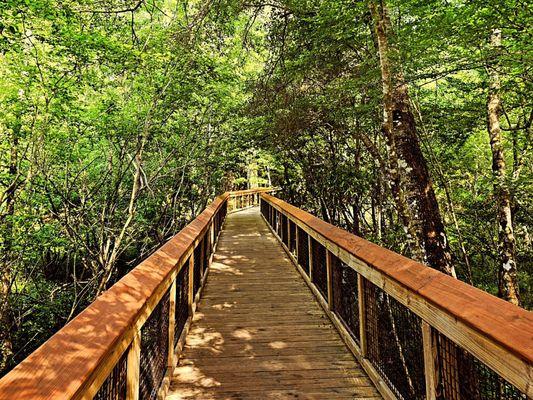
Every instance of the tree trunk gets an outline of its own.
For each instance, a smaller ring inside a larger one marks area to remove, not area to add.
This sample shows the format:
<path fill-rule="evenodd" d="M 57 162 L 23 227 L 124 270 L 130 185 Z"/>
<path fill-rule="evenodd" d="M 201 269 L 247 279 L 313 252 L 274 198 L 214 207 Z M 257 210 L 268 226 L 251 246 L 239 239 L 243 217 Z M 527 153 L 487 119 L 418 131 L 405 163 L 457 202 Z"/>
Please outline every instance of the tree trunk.
<path fill-rule="evenodd" d="M 414 258 L 438 270 L 455 277 L 455 270 L 451 261 L 451 255 L 440 212 L 425 158 L 421 150 L 414 117 L 410 105 L 408 90 L 400 67 L 396 65 L 398 57 L 398 49 L 389 43 L 389 38 L 392 34 L 390 19 L 386 5 L 382 1 L 378 7 L 373 1 L 370 6 L 374 21 L 381 70 L 383 90 L 383 121 L 382 130 L 387 142 L 389 161 L 389 177 L 391 189 L 401 221 L 407 234 L 408 244 Z"/>
<path fill-rule="evenodd" d="M 489 87 L 487 106 L 487 123 L 492 155 L 492 166 L 494 194 L 496 200 L 498 229 L 498 250 L 500 261 L 498 273 L 498 288 L 499 296 L 512 303 L 519 305 L 520 301 L 516 272 L 517 268 L 515 253 L 515 240 L 512 221 L 511 200 L 510 192 L 506 180 L 506 166 L 504 156 L 501 130 L 499 120 L 501 109 L 500 89 L 501 83 L 496 60 L 488 65 Z M 500 29 L 494 29 L 491 35 L 490 46 L 496 58 L 501 44 L 501 33 Z"/>

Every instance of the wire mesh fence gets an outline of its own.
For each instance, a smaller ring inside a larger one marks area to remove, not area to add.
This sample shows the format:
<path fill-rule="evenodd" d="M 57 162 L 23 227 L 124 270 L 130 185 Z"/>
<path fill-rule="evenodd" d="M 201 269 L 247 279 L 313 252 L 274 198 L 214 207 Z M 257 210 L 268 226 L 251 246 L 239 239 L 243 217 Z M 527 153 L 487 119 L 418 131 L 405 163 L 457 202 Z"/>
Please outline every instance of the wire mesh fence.
<path fill-rule="evenodd" d="M 359 343 L 360 332 L 359 313 L 358 284 L 358 273 L 334 255 L 330 254 L 332 287 L 333 310 L 342 322 L 354 340 Z"/>
<path fill-rule="evenodd" d="M 144 400 L 152 400 L 157 398 L 157 393 L 164 377 L 166 370 L 168 353 L 169 314 L 170 296 L 170 292 L 167 291 L 141 329 L 140 373 L 139 382 L 140 398 Z"/>
<path fill-rule="evenodd" d="M 334 255 L 330 254 L 331 271 L 332 309 L 355 341 L 360 344 L 360 326 L 359 301 L 365 305 L 364 322 L 366 341 L 366 356 L 377 372 L 398 399 L 409 400 L 426 399 L 426 387 L 421 318 L 377 286 L 363 278 L 362 292 L 364 299 L 359 299 L 358 273 Z M 444 335 L 432 328 L 433 349 L 435 353 L 436 385 L 436 400 L 528 400 L 527 395 L 500 376 L 493 370 L 470 353 L 456 344 Z M 309 255 L 309 235 L 301 228 L 266 202 L 261 199 L 261 212 L 280 238 L 288 247 L 290 251 L 296 253 L 298 263 L 308 276 L 310 274 Z M 328 294 L 327 269 L 327 249 L 311 237 L 312 269 L 312 281 L 326 299 Z"/>
<path fill-rule="evenodd" d="M 217 213 L 214 218 L 213 227 L 214 233 L 214 237 L 217 238 L 221 230 L 228 211 L 228 202 L 225 202 L 221 207 Z"/>
<path fill-rule="evenodd" d="M 200 288 L 202 275 L 202 251 L 203 243 L 205 236 L 197 245 L 194 250 L 193 255 L 193 294 L 195 297 Z"/>
<path fill-rule="evenodd" d="M 437 400 L 459 400 L 463 399 L 480 400 L 526 400 L 527 396 L 516 388 L 471 354 L 437 331 L 432 328 L 432 337 L 437 349 Z"/>
<path fill-rule="evenodd" d="M 222 206 L 220 211 L 219 212 L 220 217 L 221 215 L 222 223 L 225 219 L 228 211 L 228 202 L 225 202 Z"/>
<path fill-rule="evenodd" d="M 180 337 L 189 316 L 188 294 L 189 292 L 189 258 L 187 260 L 178 274 L 176 280 L 176 290 L 175 313 L 175 322 L 174 345 L 176 345 Z"/>
<path fill-rule="evenodd" d="M 270 207 L 268 203 L 262 199 L 260 201 L 260 211 L 267 221 L 269 221 L 269 209 Z"/>
<path fill-rule="evenodd" d="M 220 210 L 215 216 L 213 219 L 212 225 L 208 227 L 207 232 L 211 232 L 211 226 L 212 226 L 213 234 L 216 239 L 220 233 L 224 218 Z"/>
<path fill-rule="evenodd" d="M 421 326 L 421 319 L 407 308 L 372 283 L 365 280 L 364 291 L 366 309 L 365 318 L 367 349 L 368 358 L 381 376 L 399 399 L 414 400 L 425 398 L 425 384 L 423 350 Z"/>
<path fill-rule="evenodd" d="M 127 359 L 128 350 L 126 350 L 117 363 L 96 394 L 93 399 L 96 400 L 126 400 Z"/>
<path fill-rule="evenodd" d="M 325 247 L 313 238 L 311 238 L 312 254 L 312 280 L 324 298 L 327 299 L 328 297 L 327 270 L 326 253 Z"/>
<path fill-rule="evenodd" d="M 302 229 L 298 226 L 298 250 L 297 255 L 298 259 L 298 263 L 306 273 L 309 276 L 309 251 L 308 234 Z"/>

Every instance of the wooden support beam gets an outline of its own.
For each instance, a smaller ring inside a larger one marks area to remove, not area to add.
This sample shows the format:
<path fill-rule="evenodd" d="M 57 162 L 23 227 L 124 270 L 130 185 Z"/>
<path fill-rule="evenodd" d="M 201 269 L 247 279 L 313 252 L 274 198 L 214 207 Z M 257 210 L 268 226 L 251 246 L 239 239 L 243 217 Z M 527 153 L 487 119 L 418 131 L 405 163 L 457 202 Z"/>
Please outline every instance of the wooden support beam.
<path fill-rule="evenodd" d="M 313 244 L 311 235 L 308 235 L 308 259 L 309 273 L 309 277 L 312 283 L 313 279 Z"/>
<path fill-rule="evenodd" d="M 295 259 L 298 260 L 299 248 L 299 242 L 300 242 L 298 225 L 295 222 L 295 233 L 296 239 L 295 248 Z M 295 263 L 298 264 L 298 262 Z"/>
<path fill-rule="evenodd" d="M 358 296 L 358 308 L 359 322 L 360 348 L 362 358 L 367 358 L 367 349 L 366 326 L 366 303 L 364 293 L 364 278 L 359 274 L 357 274 Z"/>
<path fill-rule="evenodd" d="M 332 254 L 326 249 L 326 257 L 327 279 L 327 299 L 329 310 L 333 310 L 333 279 L 332 262 L 333 262 L 332 258 Z"/>
<path fill-rule="evenodd" d="M 168 350 L 169 348 L 168 354 L 167 367 L 172 367 L 173 366 L 175 354 L 173 350 L 174 345 L 175 325 L 175 318 L 176 296 L 176 279 L 174 279 L 169 290 L 169 295 L 170 299 L 169 304 L 169 323 L 168 346 Z"/>
<path fill-rule="evenodd" d="M 421 325 L 423 342 L 424 365 L 426 388 L 426 400 L 436 400 L 436 347 L 435 347 L 432 335 L 432 328 L 426 321 L 422 321 Z"/>
<path fill-rule="evenodd" d="M 194 249 L 191 253 L 189 260 L 189 279 L 188 286 L 189 284 L 188 293 L 189 315 L 193 315 L 194 311 L 193 307 L 194 299 Z"/>
<path fill-rule="evenodd" d="M 126 396 L 126 400 L 139 400 L 139 392 L 140 360 L 141 336 L 140 330 L 138 331 L 133 338 L 128 354 L 127 359 Z"/>
<path fill-rule="evenodd" d="M 207 265 L 204 267 L 202 264 L 206 258 L 205 256 L 205 252 L 207 247 L 210 246 L 210 239 L 212 236 L 211 227 L 215 224 L 211 223 L 210 227 L 208 229 L 205 234 L 203 239 L 199 241 L 198 246 L 200 246 L 200 269 L 199 267 L 200 275 L 200 281 L 202 278 L 204 269 L 205 267 L 206 270 L 209 265 L 209 260 L 206 261 Z M 202 241 L 206 241 L 203 244 Z"/>
<path fill-rule="evenodd" d="M 287 232 L 287 246 L 289 249 L 290 251 L 291 236 L 291 232 L 290 225 L 291 223 L 289 218 L 287 217 L 286 216 Z"/>

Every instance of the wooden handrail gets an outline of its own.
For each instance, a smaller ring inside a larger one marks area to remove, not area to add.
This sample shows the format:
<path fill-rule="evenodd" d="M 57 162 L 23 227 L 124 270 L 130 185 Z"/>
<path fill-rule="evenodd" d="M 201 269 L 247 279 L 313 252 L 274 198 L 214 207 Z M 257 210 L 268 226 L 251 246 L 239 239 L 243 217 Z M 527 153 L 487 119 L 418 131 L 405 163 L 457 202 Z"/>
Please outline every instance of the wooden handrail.
<path fill-rule="evenodd" d="M 308 277 L 302 274 L 341 334 L 386 398 L 396 398 L 376 372 L 374 367 L 366 358 L 366 340 L 364 336 L 365 310 L 363 291 L 366 281 L 374 284 L 422 319 L 427 398 L 435 399 L 435 376 L 433 332 L 444 335 L 478 359 L 525 394 L 533 398 L 532 376 L 533 352 L 533 317 L 531 313 L 416 262 L 351 234 L 265 193 L 274 189 L 263 188 L 220 195 L 193 221 L 158 250 L 121 279 L 38 349 L 0 380 L 0 400 L 17 398 L 40 399 L 92 399 L 123 355 L 128 354 L 127 399 L 138 399 L 140 342 L 141 329 L 164 296 L 170 297 L 168 373 L 176 362 L 174 355 L 174 312 L 177 277 L 183 267 L 187 264 L 190 314 L 175 349 L 180 350 L 200 293 L 193 293 L 196 250 L 202 260 L 209 245 L 215 245 L 230 198 L 241 197 L 239 209 L 256 204 L 257 195 L 272 208 L 285 217 L 284 224 L 292 223 L 307 233 L 310 251 L 313 239 L 326 249 L 327 271 L 327 295 L 320 294 L 311 280 L 312 267 Z M 332 308 L 332 259 L 333 255 L 358 273 L 359 311 L 361 335 L 359 344 L 353 342 Z M 280 241 L 298 266 L 286 244 L 291 236 L 290 229 Z"/>
<path fill-rule="evenodd" d="M 528 396 L 533 398 L 533 313 L 513 305 L 474 287 L 394 252 L 386 249 L 323 221 L 318 218 L 271 195 L 261 193 L 261 199 L 285 216 L 334 255 L 364 278 L 384 291 L 421 318 L 429 327 L 442 334 L 473 355 Z M 366 354 L 355 344 L 356 355 L 364 359 Z M 328 307 L 328 299 L 321 299 L 324 307 Z M 425 341 L 432 339 L 424 332 Z M 290 254 L 297 266 L 299 262 Z M 337 328 L 344 329 L 341 324 L 336 324 Z M 285 251 L 291 252 L 284 243 Z M 427 365 L 430 371 L 434 366 Z"/>
<path fill-rule="evenodd" d="M 261 193 L 273 193 L 278 190 L 278 188 L 272 187 L 266 187 L 264 188 L 256 188 L 244 190 L 230 192 L 230 197 L 228 200 L 229 210 L 227 211 L 232 212 L 237 211 L 246 208 L 254 206 L 259 204 L 259 197 Z"/>
<path fill-rule="evenodd" d="M 175 279 L 187 260 L 191 263 L 193 250 L 198 247 L 202 238 L 210 236 L 208 242 L 214 243 L 213 227 L 217 214 L 230 198 L 242 198 L 254 195 L 258 202 L 258 193 L 271 192 L 274 188 L 259 188 L 242 191 L 227 192 L 215 199 L 197 218 L 100 296 L 89 306 L 0 380 L 0 400 L 17 398 L 40 399 L 92 399 L 125 352 L 129 351 L 128 364 L 132 357 L 135 370 L 131 373 L 138 379 L 139 336 L 141 328 L 166 293 L 176 294 Z M 128 398 L 136 399 L 138 388 L 128 390 Z M 195 295 L 191 294 L 189 301 L 192 313 L 195 308 Z M 193 280 L 191 271 L 189 292 L 192 293 Z M 173 311 L 169 318 L 170 326 L 174 324 Z M 169 364 L 174 357 L 172 348 L 169 354 Z M 173 339 L 173 333 L 171 328 L 168 336 Z M 169 302 L 174 306 L 174 297 Z M 128 386 L 131 378 L 128 371 Z M 204 257 L 202 247 L 199 254 Z"/>
<path fill-rule="evenodd" d="M 236 191 L 227 192 L 230 194 L 230 197 L 234 197 L 247 194 L 268 193 L 273 192 L 279 190 L 278 188 L 272 187 L 260 187 L 256 188 L 248 189 Z"/>
<path fill-rule="evenodd" d="M 165 244 L 100 296 L 89 306 L 0 380 L 0 400 L 25 399 L 39 400 L 44 399 L 67 399 L 92 398 L 124 352 L 139 334 L 140 329 L 164 295 L 169 289 L 186 260 L 190 257 L 201 237 L 211 229 L 215 217 L 231 195 L 227 192 L 217 198 L 194 220 Z"/>

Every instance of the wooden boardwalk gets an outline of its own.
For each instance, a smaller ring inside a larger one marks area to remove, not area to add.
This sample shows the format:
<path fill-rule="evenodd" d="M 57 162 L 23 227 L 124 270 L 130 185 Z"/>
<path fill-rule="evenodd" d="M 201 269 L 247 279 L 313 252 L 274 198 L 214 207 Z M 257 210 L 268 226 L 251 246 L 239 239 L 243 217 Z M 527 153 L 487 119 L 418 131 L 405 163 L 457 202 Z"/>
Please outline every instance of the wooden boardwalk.
<path fill-rule="evenodd" d="M 348 350 L 307 286 L 261 217 L 257 207 L 232 214 L 228 216 L 202 297 L 184 348 L 184 354 L 174 372 L 167 400 L 190 399 L 208 400 L 213 399 L 377 399 L 381 398 L 363 369 Z"/>

